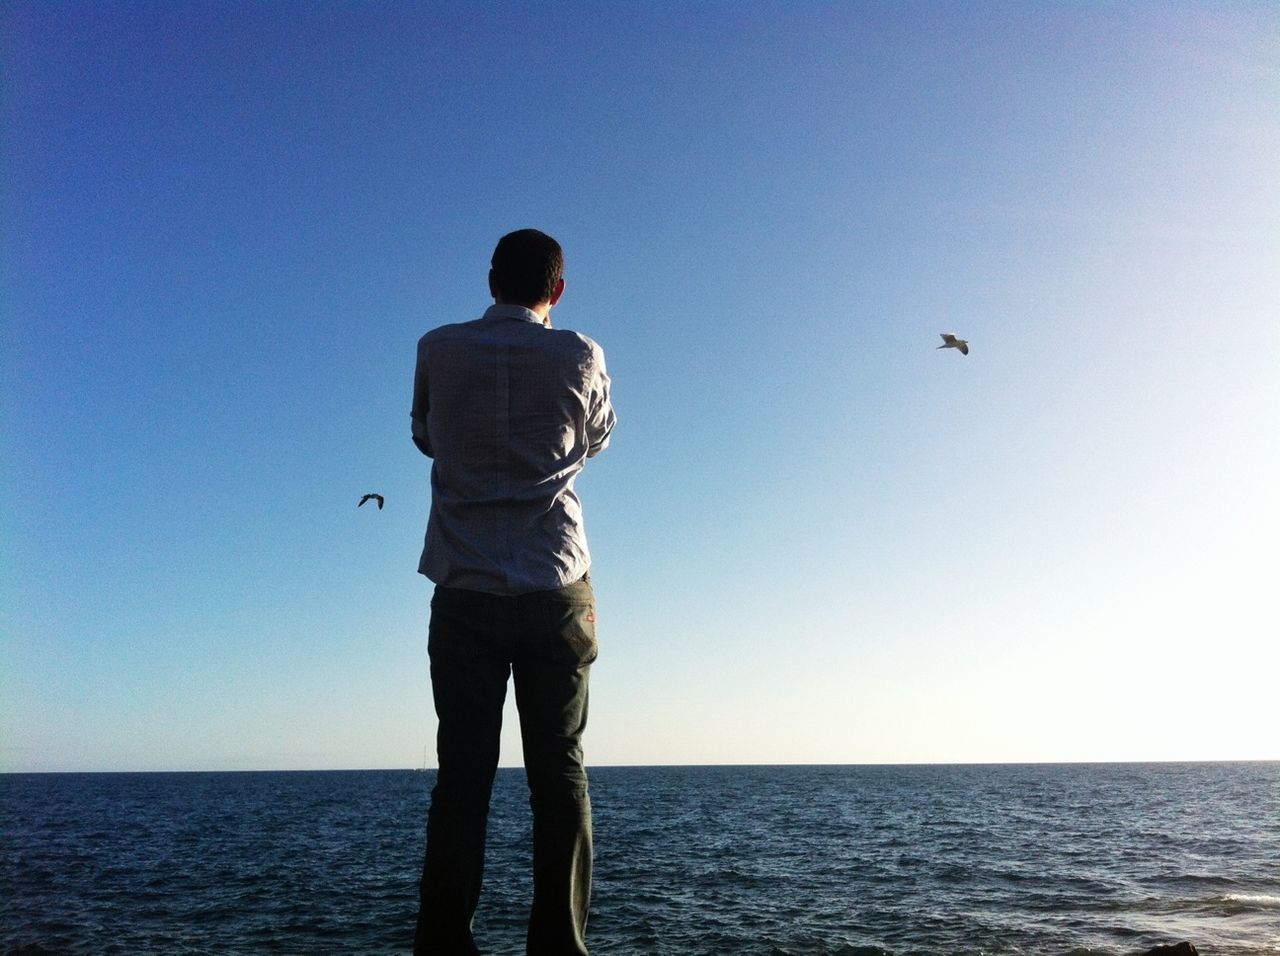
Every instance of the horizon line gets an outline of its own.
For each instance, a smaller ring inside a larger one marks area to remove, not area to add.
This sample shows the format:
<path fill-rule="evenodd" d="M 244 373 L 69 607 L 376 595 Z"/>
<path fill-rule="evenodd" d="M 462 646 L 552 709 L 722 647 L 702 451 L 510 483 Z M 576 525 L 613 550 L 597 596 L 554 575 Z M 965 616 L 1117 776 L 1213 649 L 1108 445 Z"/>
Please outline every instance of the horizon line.
<path fill-rule="evenodd" d="M 762 763 L 665 763 L 643 764 L 587 764 L 587 770 L 628 769 L 724 768 L 729 769 L 798 767 L 822 768 L 977 767 L 1188 765 L 1199 764 L 1280 763 L 1280 758 L 1220 758 L 1216 759 L 1130 759 L 1062 760 L 966 761 L 919 761 L 851 763 L 826 762 Z M 149 774 L 249 773 L 421 773 L 438 771 L 438 767 L 416 767 L 392 766 L 384 767 L 242 768 L 222 768 L 154 769 L 0 770 L 0 776 L 79 774 Z M 497 770 L 524 770 L 523 764 L 500 765 Z"/>

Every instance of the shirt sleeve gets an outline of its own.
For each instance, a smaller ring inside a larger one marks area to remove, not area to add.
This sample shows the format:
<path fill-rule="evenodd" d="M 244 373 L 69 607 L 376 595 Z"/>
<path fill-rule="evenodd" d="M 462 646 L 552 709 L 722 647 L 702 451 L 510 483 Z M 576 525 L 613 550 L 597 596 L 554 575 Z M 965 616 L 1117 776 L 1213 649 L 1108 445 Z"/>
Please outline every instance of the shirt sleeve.
<path fill-rule="evenodd" d="M 428 391 L 427 368 L 427 345 L 425 335 L 418 345 L 411 415 L 411 433 L 414 444 L 426 456 L 433 457 L 428 430 Z"/>
<path fill-rule="evenodd" d="M 590 391 L 590 403 L 587 414 L 588 458 L 593 457 L 608 446 L 611 434 L 616 424 L 616 416 L 611 402 L 610 393 L 611 381 L 606 370 L 603 352 L 597 345 L 595 359 L 595 370 Z"/>

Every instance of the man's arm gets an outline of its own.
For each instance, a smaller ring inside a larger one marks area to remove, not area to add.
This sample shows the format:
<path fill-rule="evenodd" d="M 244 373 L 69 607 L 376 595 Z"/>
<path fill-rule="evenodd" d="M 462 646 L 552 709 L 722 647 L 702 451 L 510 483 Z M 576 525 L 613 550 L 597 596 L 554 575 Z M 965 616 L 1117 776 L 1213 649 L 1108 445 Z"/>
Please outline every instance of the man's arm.
<path fill-rule="evenodd" d="M 593 457 L 608 446 L 611 434 L 616 424 L 616 416 L 611 403 L 610 392 L 611 382 L 606 370 L 603 351 L 596 345 L 595 350 L 595 372 L 590 393 L 586 424 L 587 428 L 588 448 L 587 457 Z"/>
<path fill-rule="evenodd" d="M 426 456 L 433 457 L 433 451 L 430 445 L 428 430 L 428 395 L 426 341 L 424 336 L 418 344 L 411 415 L 412 439 L 417 448 Z"/>

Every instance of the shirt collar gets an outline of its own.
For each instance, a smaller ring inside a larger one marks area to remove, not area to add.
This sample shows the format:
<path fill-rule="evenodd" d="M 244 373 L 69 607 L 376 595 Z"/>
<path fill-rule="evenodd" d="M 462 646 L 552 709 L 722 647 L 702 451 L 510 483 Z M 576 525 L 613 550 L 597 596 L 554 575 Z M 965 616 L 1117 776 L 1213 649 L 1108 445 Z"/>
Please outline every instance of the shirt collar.
<path fill-rule="evenodd" d="M 541 325 L 544 319 L 535 312 L 522 306 L 509 304 L 494 304 L 487 309 L 483 316 L 486 320 L 490 319 L 507 318 L 530 322 Z"/>

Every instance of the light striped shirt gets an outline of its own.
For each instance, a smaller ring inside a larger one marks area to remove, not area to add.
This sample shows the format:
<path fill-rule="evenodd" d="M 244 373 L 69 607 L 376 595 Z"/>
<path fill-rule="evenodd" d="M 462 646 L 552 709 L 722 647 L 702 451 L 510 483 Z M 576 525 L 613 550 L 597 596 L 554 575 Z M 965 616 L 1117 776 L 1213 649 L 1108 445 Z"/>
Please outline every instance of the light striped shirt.
<path fill-rule="evenodd" d="M 418 448 L 433 459 L 431 474 L 432 501 L 419 571 L 438 584 L 498 594 L 516 594 L 562 587 L 581 579 L 591 566 L 581 507 L 573 485 L 586 460 L 606 448 L 616 421 L 602 348 L 590 338 L 572 331 L 547 328 L 535 312 L 516 305 L 493 305 L 477 320 L 434 328 L 419 340 L 412 410 L 412 437 Z"/>

